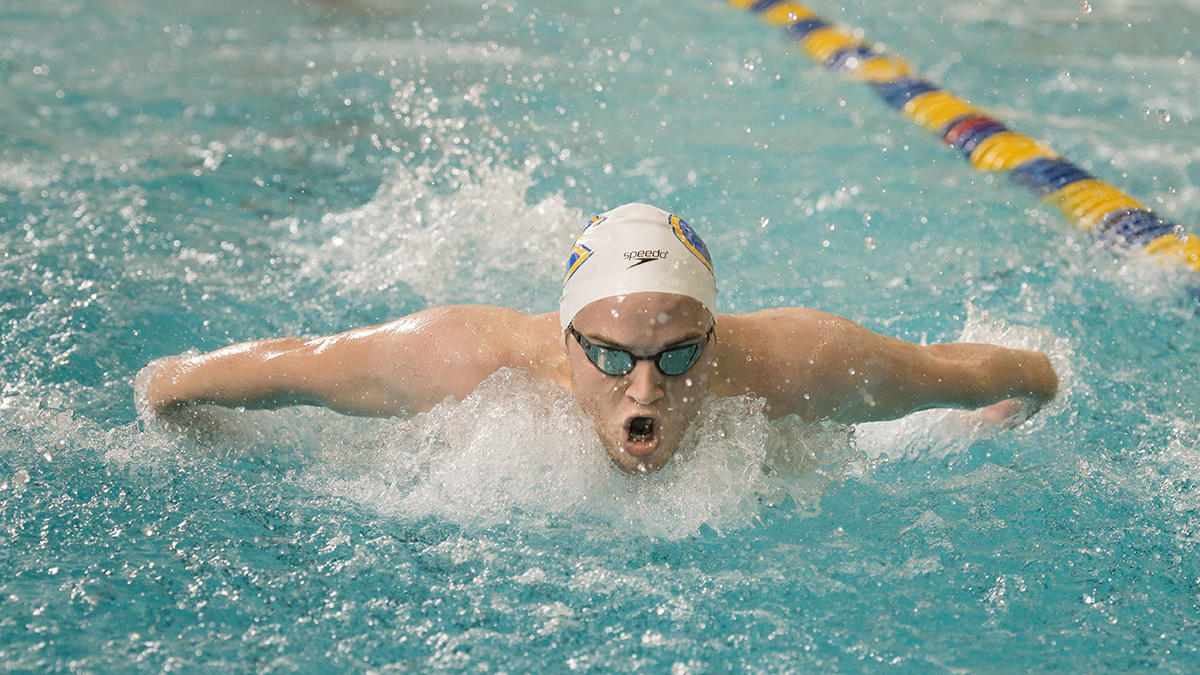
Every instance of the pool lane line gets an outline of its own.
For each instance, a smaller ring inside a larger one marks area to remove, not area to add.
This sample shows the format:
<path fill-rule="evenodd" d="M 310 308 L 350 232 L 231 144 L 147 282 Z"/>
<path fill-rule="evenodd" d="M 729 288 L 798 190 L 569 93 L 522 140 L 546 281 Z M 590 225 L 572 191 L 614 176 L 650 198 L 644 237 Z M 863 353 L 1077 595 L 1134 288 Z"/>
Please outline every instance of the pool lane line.
<path fill-rule="evenodd" d="M 796 43 L 819 64 L 832 71 L 872 85 L 884 101 L 961 152 L 977 170 L 1007 172 L 1010 178 L 1047 203 L 1055 204 L 1077 228 L 1089 233 L 1101 244 L 1121 251 L 1140 250 L 1164 260 L 1200 271 L 1200 237 L 1187 234 L 1182 226 L 1156 215 L 1136 199 L 1067 160 L 1045 144 L 1012 129 L 1008 125 L 915 73 L 904 60 L 887 54 L 867 42 L 828 23 L 807 6 L 788 0 L 727 0 L 734 7 L 755 12 L 769 25 L 781 27 L 786 38 Z"/>

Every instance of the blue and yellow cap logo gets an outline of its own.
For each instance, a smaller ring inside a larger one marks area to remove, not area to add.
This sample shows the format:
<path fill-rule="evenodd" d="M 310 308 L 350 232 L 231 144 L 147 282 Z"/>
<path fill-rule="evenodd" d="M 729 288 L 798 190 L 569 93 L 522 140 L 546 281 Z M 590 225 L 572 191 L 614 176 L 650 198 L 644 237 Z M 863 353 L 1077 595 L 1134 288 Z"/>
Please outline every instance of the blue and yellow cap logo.
<path fill-rule="evenodd" d="M 713 264 L 708 250 L 703 241 L 687 222 L 675 215 L 670 215 L 670 223 L 677 238 L 708 268 L 709 272 L 713 274 Z"/>

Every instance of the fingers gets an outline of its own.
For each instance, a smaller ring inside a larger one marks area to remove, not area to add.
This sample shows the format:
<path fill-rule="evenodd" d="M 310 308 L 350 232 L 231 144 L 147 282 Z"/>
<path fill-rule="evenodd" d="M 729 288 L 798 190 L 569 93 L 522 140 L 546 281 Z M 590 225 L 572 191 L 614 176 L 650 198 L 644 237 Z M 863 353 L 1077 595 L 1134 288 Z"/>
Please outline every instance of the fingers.
<path fill-rule="evenodd" d="M 1005 429 L 1012 429 L 1022 424 L 1034 415 L 1040 406 L 1035 405 L 1033 401 L 1020 398 L 1011 398 L 978 410 L 978 423 L 982 425 L 995 426 Z"/>

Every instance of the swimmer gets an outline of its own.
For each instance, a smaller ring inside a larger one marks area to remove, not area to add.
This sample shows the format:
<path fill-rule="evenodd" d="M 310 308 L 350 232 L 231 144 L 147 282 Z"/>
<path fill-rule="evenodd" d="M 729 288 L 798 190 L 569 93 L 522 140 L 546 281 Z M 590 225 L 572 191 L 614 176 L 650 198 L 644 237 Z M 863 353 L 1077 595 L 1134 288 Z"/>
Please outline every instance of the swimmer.
<path fill-rule="evenodd" d="M 427 309 L 388 323 L 318 338 L 276 338 L 237 344 L 206 354 L 163 358 L 147 366 L 145 398 L 152 414 L 187 425 L 189 411 L 199 404 L 258 409 L 317 404 L 353 416 L 394 416 L 426 411 L 450 396 L 461 400 L 501 367 L 520 368 L 573 392 L 614 463 L 627 473 L 653 472 L 671 460 L 707 396 L 762 396 L 770 419 L 793 415 L 812 422 L 827 420 L 844 424 L 893 419 L 928 408 L 978 409 L 979 419 L 1007 427 L 1018 425 L 1055 397 L 1059 380 L 1045 354 L 984 344 L 954 343 L 922 346 L 877 334 L 847 319 L 807 308 L 776 308 L 745 314 L 719 314 L 712 260 L 703 241 L 685 221 L 656 207 L 628 203 L 591 219 L 570 253 L 558 311 L 535 315 L 495 306 L 442 306 Z"/>

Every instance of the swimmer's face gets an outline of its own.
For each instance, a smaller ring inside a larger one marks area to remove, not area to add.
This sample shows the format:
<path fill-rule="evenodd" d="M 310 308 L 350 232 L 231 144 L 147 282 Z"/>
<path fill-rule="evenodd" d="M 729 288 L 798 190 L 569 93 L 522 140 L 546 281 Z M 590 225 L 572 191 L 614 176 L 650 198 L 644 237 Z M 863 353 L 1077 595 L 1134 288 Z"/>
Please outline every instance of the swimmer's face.
<path fill-rule="evenodd" d="M 714 319 L 701 303 L 687 296 L 659 293 L 637 293 L 598 300 L 578 312 L 571 323 L 575 330 L 594 346 L 624 350 L 636 356 L 652 356 L 665 350 L 702 343 L 701 354 L 695 365 L 680 375 L 665 375 L 652 360 L 636 361 L 628 374 L 615 376 L 604 373 L 588 359 L 579 341 L 568 331 L 564 340 L 570 360 L 575 394 L 584 412 L 592 419 L 610 457 L 624 472 L 646 473 L 658 470 L 673 456 L 709 390 L 715 342 L 709 334 Z"/>

